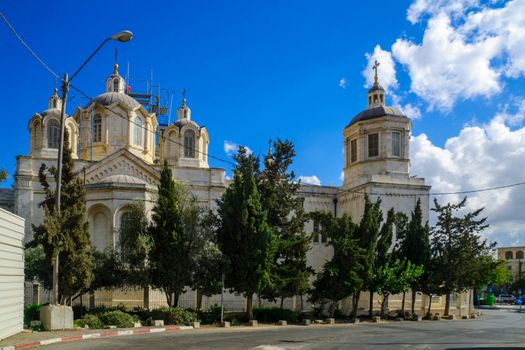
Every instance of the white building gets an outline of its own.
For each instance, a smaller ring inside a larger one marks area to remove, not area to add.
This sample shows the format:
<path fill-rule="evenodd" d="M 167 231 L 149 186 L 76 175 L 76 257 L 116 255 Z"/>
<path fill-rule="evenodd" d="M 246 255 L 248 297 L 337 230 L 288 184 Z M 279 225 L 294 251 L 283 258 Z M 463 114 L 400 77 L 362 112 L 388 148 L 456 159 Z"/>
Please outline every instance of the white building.
<path fill-rule="evenodd" d="M 151 210 L 154 203 L 161 165 L 166 160 L 172 170 L 174 179 L 188 185 L 202 205 L 213 208 L 228 184 L 224 178 L 224 169 L 209 167 L 207 151 L 210 140 L 207 130 L 193 121 L 185 98 L 177 111 L 177 121 L 160 130 L 156 117 L 126 93 L 126 83 L 115 64 L 114 72 L 106 80 L 106 92 L 97 96 L 86 106 L 77 108 L 72 116 L 67 117 L 66 124 L 76 168 L 85 181 L 87 193 L 87 213 L 93 245 L 98 249 L 117 244 L 120 222 L 130 203 L 135 199 L 145 200 L 147 210 Z M 409 142 L 412 122 L 396 108 L 385 105 L 385 90 L 379 85 L 376 72 L 375 83 L 368 93 L 368 107 L 354 117 L 343 131 L 344 155 L 344 184 L 340 187 L 302 185 L 300 191 L 306 211 L 328 211 L 338 216 L 349 215 L 357 223 L 364 209 L 364 193 L 368 193 L 374 202 L 380 194 L 384 214 L 391 208 L 410 214 L 419 198 L 422 202 L 424 220 L 428 219 L 428 192 L 430 188 L 423 179 L 410 176 Z M 48 109 L 33 116 L 28 125 L 30 136 L 30 154 L 18 157 L 15 177 L 14 212 L 26 219 L 25 242 L 32 240 L 31 224 L 40 225 L 44 213 L 38 205 L 45 196 L 38 179 L 38 172 L 42 162 L 52 167 L 56 162 L 59 139 L 59 121 L 61 101 L 56 91 L 49 99 Z M 315 235 L 308 257 L 310 265 L 319 271 L 332 252 L 321 236 Z M 305 229 L 315 231 L 314 223 L 310 222 Z"/>

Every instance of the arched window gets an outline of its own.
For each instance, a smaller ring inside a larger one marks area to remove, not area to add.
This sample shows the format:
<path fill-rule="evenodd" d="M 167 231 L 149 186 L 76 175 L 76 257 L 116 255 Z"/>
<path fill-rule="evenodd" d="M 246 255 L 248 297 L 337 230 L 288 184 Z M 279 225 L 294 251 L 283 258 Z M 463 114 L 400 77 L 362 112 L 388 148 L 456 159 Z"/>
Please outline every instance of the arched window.
<path fill-rule="evenodd" d="M 117 78 L 116 77 L 113 81 L 114 88 L 114 92 L 119 92 L 119 79 Z"/>
<path fill-rule="evenodd" d="M 516 259 L 522 259 L 524 258 L 524 254 L 523 251 L 517 251 L 515 255 Z"/>
<path fill-rule="evenodd" d="M 57 108 L 57 99 L 53 99 L 52 106 L 53 104 L 53 108 Z"/>
<path fill-rule="evenodd" d="M 512 260 L 513 258 L 513 253 L 511 251 L 507 251 L 505 254 L 505 259 L 508 260 Z"/>
<path fill-rule="evenodd" d="M 126 236 L 129 231 L 133 229 L 132 224 L 133 226 L 133 216 L 131 212 L 127 211 L 128 212 L 124 212 L 121 216 L 120 223 L 120 246 L 121 250 L 125 250 L 123 248 L 127 245 Z"/>
<path fill-rule="evenodd" d="M 133 128 L 133 144 L 137 146 L 143 147 L 144 123 L 143 119 L 139 116 L 137 116 L 134 121 Z"/>
<path fill-rule="evenodd" d="M 51 119 L 47 124 L 47 136 L 48 140 L 47 144 L 48 148 L 53 148 L 57 149 L 59 148 L 60 138 L 60 134 L 59 130 L 60 130 L 59 122 L 55 119 Z"/>
<path fill-rule="evenodd" d="M 192 130 L 186 130 L 184 134 L 184 156 L 188 158 L 195 158 L 195 132 Z"/>
<path fill-rule="evenodd" d="M 102 140 L 102 118 L 100 114 L 96 114 L 94 117 L 93 122 L 93 142 L 101 142 Z"/>

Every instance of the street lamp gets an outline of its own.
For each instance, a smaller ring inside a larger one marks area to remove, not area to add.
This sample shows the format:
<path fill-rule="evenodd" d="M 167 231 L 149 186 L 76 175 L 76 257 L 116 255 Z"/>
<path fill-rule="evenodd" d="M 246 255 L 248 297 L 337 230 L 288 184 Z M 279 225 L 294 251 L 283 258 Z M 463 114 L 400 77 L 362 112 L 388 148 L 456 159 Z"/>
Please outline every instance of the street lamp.
<path fill-rule="evenodd" d="M 113 35 L 105 39 L 85 61 L 81 65 L 69 79 L 67 72 L 64 76 L 62 83 L 62 101 L 60 127 L 60 139 L 57 163 L 56 192 L 56 200 L 55 198 L 57 212 L 60 216 L 61 196 L 62 159 L 63 156 L 65 116 L 66 112 L 66 105 L 70 83 L 83 68 L 107 42 L 112 40 L 122 42 L 127 42 L 131 40 L 133 36 L 132 31 L 124 30 Z M 55 252 L 56 256 L 53 259 L 52 287 L 51 304 L 58 304 L 58 288 L 59 252 Z"/>

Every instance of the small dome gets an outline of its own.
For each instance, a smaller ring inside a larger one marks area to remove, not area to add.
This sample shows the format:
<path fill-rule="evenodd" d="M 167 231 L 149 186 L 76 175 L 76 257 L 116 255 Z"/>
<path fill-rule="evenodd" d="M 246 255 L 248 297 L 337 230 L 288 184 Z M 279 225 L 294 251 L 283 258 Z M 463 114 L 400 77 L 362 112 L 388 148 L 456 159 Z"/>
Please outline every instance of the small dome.
<path fill-rule="evenodd" d="M 385 92 L 384 88 L 380 85 L 379 84 L 375 84 L 368 90 L 368 94 L 369 93 L 376 91 L 381 91 Z"/>
<path fill-rule="evenodd" d="M 148 184 L 144 180 L 128 175 L 118 174 L 120 175 L 111 175 L 100 180 L 99 183 L 114 184 L 116 183 L 121 184 Z"/>
<path fill-rule="evenodd" d="M 380 105 L 366 109 L 355 116 L 352 120 L 347 126 L 348 127 L 356 123 L 361 121 L 370 120 L 387 116 L 392 116 L 405 118 L 409 118 L 403 114 L 398 108 L 388 106 Z"/>
<path fill-rule="evenodd" d="M 104 106 L 107 106 L 119 102 L 125 105 L 131 109 L 135 109 L 141 106 L 140 103 L 131 97 L 123 93 L 113 92 L 107 92 L 94 97 L 93 101 L 97 102 Z"/>

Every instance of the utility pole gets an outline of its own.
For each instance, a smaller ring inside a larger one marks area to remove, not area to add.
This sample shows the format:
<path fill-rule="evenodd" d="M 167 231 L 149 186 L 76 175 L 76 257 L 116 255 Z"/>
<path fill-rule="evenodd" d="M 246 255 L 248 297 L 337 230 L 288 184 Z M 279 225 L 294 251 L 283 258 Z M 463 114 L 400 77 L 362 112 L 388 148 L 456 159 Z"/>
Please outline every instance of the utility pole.
<path fill-rule="evenodd" d="M 69 89 L 69 82 L 68 75 L 67 72 L 64 76 L 62 87 L 62 104 L 61 109 L 60 132 L 60 140 L 58 152 L 56 183 L 56 211 L 59 218 L 61 214 L 61 187 L 62 171 L 63 155 L 64 141 L 65 125 L 66 105 Z M 59 266 L 60 242 L 59 247 L 55 249 L 52 264 L 53 268 L 52 275 L 52 287 L 51 304 L 59 304 L 58 295 L 58 284 Z"/>
<path fill-rule="evenodd" d="M 95 50 L 82 64 L 69 79 L 67 72 L 64 76 L 62 83 L 62 101 L 60 127 L 60 140 L 58 152 L 56 180 L 56 191 L 55 195 L 56 213 L 60 219 L 61 207 L 61 188 L 63 155 L 66 111 L 66 106 L 70 84 L 70 82 L 107 42 L 112 40 L 122 42 L 126 42 L 130 41 L 133 35 L 130 31 L 125 30 L 115 34 L 105 39 Z M 59 242 L 53 253 L 52 260 L 52 284 L 51 303 L 56 305 L 59 302 L 58 297 L 59 258 L 61 242 Z"/>

